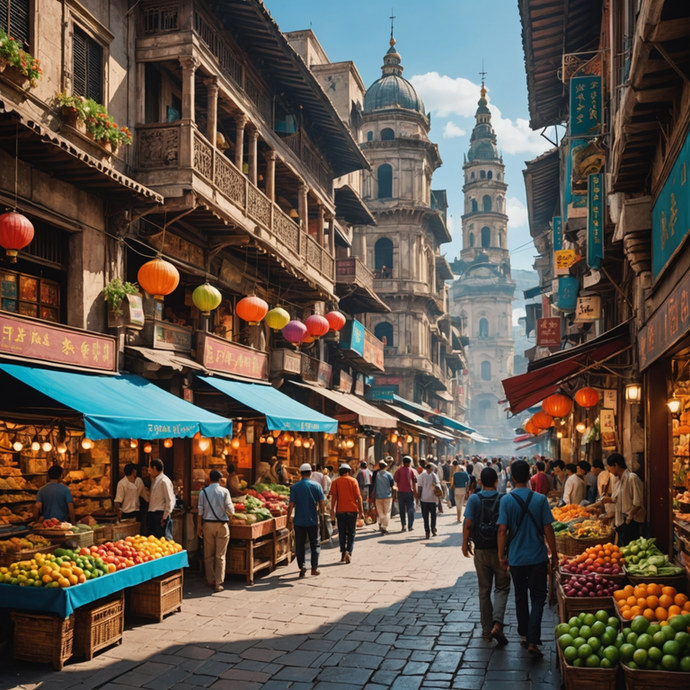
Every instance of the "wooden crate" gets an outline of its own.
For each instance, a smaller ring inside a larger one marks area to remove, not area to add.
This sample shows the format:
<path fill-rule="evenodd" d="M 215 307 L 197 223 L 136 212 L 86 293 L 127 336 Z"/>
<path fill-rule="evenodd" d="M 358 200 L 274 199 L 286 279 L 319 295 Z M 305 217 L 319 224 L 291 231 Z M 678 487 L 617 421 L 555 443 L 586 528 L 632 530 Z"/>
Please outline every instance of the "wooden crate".
<path fill-rule="evenodd" d="M 14 624 L 14 659 L 37 663 L 52 663 L 56 670 L 61 670 L 65 662 L 73 655 L 74 630 L 75 624 L 74 617 L 63 619 L 56 615 L 16 612 L 11 613 Z"/>
<path fill-rule="evenodd" d="M 613 597 L 608 596 L 604 597 L 566 597 L 562 582 L 557 585 L 557 595 L 559 614 L 561 622 L 566 622 L 573 616 L 575 616 L 582 612 L 595 612 L 601 610 L 607 610 L 611 616 L 614 612 L 614 602 Z"/>
<path fill-rule="evenodd" d="M 109 540 L 114 542 L 129 536 L 135 536 L 140 534 L 141 526 L 141 522 L 133 521 L 135 522 L 116 523 L 111 526 L 111 535 Z"/>
<path fill-rule="evenodd" d="M 687 690 L 690 686 L 690 673 L 665 671 L 632 669 L 622 664 L 626 690 Z"/>
<path fill-rule="evenodd" d="M 77 609 L 75 613 L 74 655 L 83 656 L 88 660 L 92 659 L 95 652 L 115 644 L 120 644 L 122 640 L 124 627 L 124 592 L 122 591 L 108 599 L 101 600 L 88 606 Z"/>
<path fill-rule="evenodd" d="M 568 533 L 562 535 L 556 536 L 557 549 L 562 555 L 571 557 L 576 556 L 582 553 L 588 548 L 594 546 L 603 545 L 614 541 L 616 535 L 614 530 L 605 537 L 593 539 L 576 539 Z"/>
<path fill-rule="evenodd" d="M 106 541 L 112 541 L 112 525 L 104 525 L 98 528 L 94 528 L 93 532 L 94 536 L 94 542 L 98 543 Z"/>
<path fill-rule="evenodd" d="M 55 547 L 51 545 L 42 548 L 31 550 L 22 551 L 17 553 L 13 552 L 5 552 L 0 554 L 0 567 L 8 567 L 13 563 L 32 559 L 36 554 L 45 553 L 49 553 L 53 551 Z"/>
<path fill-rule="evenodd" d="M 556 642 L 556 647 L 558 655 L 558 661 L 565 690 L 616 690 L 616 678 L 618 670 L 618 666 L 611 669 L 579 667 L 568 665 L 564 657 L 560 647 Z"/>
<path fill-rule="evenodd" d="M 129 607 L 129 612 L 132 616 L 153 619 L 161 622 L 164 616 L 175 611 L 181 611 L 183 596 L 183 571 L 179 570 L 143 583 L 132 588 L 130 592 Z"/>
<path fill-rule="evenodd" d="M 270 519 L 255 523 L 251 525 L 238 525 L 231 522 L 230 527 L 230 533 L 231 539 L 250 540 L 254 540 L 272 533 L 275 529 L 275 519 Z"/>
<path fill-rule="evenodd" d="M 88 531 L 90 532 L 77 533 L 73 535 L 67 535 L 66 540 L 71 540 L 76 541 L 78 548 L 84 548 L 89 547 L 94 544 L 94 531 Z"/>
<path fill-rule="evenodd" d="M 257 540 L 245 540 L 239 543 L 231 542 L 228 549 L 226 563 L 226 574 L 244 575 L 248 584 L 253 586 L 255 573 L 266 568 L 270 569 L 274 568 L 273 557 L 274 544 L 272 534 L 268 538 Z"/>
<path fill-rule="evenodd" d="M 673 587 L 679 592 L 686 593 L 687 591 L 688 579 L 686 574 L 682 574 L 675 576 L 668 576 L 664 577 L 652 575 L 648 576 L 632 576 L 625 571 L 630 582 L 634 586 L 652 583 L 660 585 L 662 587 L 668 586 Z"/>

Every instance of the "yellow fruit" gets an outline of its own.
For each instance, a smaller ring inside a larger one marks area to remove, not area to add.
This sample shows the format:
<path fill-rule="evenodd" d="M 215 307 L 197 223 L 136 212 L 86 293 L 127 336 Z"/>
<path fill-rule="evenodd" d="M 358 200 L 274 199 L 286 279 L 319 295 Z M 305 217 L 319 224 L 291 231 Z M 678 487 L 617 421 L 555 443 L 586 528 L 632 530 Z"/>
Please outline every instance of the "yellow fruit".
<path fill-rule="evenodd" d="M 60 586 L 60 587 L 65 588 L 70 586 L 70 583 L 68 579 L 66 578 L 62 578 L 58 581 Z"/>

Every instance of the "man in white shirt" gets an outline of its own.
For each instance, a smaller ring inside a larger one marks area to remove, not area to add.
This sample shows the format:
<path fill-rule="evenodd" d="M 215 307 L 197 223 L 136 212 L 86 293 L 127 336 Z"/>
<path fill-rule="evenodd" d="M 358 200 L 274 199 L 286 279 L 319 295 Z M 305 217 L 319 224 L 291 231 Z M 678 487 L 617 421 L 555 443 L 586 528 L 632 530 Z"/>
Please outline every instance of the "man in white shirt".
<path fill-rule="evenodd" d="M 625 546 L 640 537 L 641 525 L 644 521 L 646 512 L 644 506 L 644 485 L 637 475 L 629 471 L 624 457 L 618 453 L 612 453 L 606 460 L 610 473 L 619 479 L 611 497 L 602 499 L 602 503 L 606 504 L 611 503 L 615 504 L 614 525 L 617 531 L 620 545 Z"/>
<path fill-rule="evenodd" d="M 324 488 L 323 484 L 324 484 L 323 480 L 324 476 L 322 471 L 322 467 L 319 465 L 312 465 L 312 472 L 311 479 L 316 482 L 320 485 L 322 489 Z"/>
<path fill-rule="evenodd" d="M 565 469 L 567 477 L 563 490 L 562 501 L 562 505 L 579 505 L 585 496 L 585 483 L 582 477 L 578 476 L 577 472 L 578 468 L 574 463 L 568 463 Z"/>
<path fill-rule="evenodd" d="M 176 501 L 172 482 L 164 473 L 163 461 L 156 457 L 150 463 L 149 472 L 151 479 L 149 510 L 147 516 L 147 526 L 150 534 L 158 538 L 165 537 L 168 541 L 173 541 L 172 530 L 172 520 L 171 515 Z"/>
<path fill-rule="evenodd" d="M 427 463 L 424 472 L 417 478 L 418 496 L 421 507 L 425 531 L 425 536 L 428 540 L 432 534 L 437 537 L 436 520 L 436 515 L 439 496 L 436 495 L 436 487 L 442 489 L 440 481 L 436 473 L 436 466 L 432 463 Z"/>
<path fill-rule="evenodd" d="M 141 478 L 137 477 L 137 466 L 132 463 L 128 463 L 124 469 L 124 476 L 118 483 L 114 502 L 118 512 L 118 520 L 135 518 L 138 522 L 141 519 L 140 514 L 140 498 L 149 501 L 149 493 L 144 484 Z"/>

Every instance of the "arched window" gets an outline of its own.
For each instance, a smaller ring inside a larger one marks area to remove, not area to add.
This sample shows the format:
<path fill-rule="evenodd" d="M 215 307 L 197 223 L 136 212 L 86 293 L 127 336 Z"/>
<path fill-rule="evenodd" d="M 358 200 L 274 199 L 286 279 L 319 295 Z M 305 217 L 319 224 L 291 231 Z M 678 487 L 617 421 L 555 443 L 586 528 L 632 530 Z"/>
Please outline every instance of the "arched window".
<path fill-rule="evenodd" d="M 489 338 L 489 323 L 487 318 L 481 318 L 479 322 L 479 338 Z"/>
<path fill-rule="evenodd" d="M 374 333 L 377 338 L 382 341 L 385 346 L 390 347 L 394 347 L 394 334 L 393 325 L 387 322 L 381 322 L 375 326 Z"/>
<path fill-rule="evenodd" d="M 497 173 L 497 180 L 500 180 L 501 178 L 501 173 L 499 173 L 501 172 Z"/>
<path fill-rule="evenodd" d="M 470 179 L 474 179 L 475 177 L 475 173 L 473 172 L 471 172 Z"/>
<path fill-rule="evenodd" d="M 483 198 L 483 211 L 488 212 L 492 211 L 492 201 L 490 196 L 488 195 L 484 195 Z"/>
<path fill-rule="evenodd" d="M 390 141 L 395 139 L 395 135 L 393 129 L 389 128 L 384 128 L 381 132 L 381 140 L 384 141 Z"/>
<path fill-rule="evenodd" d="M 392 198 L 393 194 L 392 191 L 392 179 L 393 175 L 392 166 L 388 164 L 384 164 L 378 167 L 378 199 Z"/>
<path fill-rule="evenodd" d="M 487 178 L 490 179 L 494 178 L 493 177 L 493 174 L 491 170 L 489 170 L 487 174 Z"/>
<path fill-rule="evenodd" d="M 502 248 L 503 246 L 503 233 L 504 232 L 500 231 L 498 233 L 498 246 Z"/>
<path fill-rule="evenodd" d="M 366 137 L 368 142 L 373 140 L 373 131 L 368 131 Z"/>
<path fill-rule="evenodd" d="M 474 247 L 474 233 L 472 232 L 470 232 L 469 237 L 469 245 L 470 247 Z"/>
<path fill-rule="evenodd" d="M 491 245 L 491 230 L 488 226 L 484 226 L 481 230 L 481 246 L 488 249 Z"/>
<path fill-rule="evenodd" d="M 483 169 L 481 172 L 480 170 L 480 177 L 481 179 L 485 179 L 486 177 L 486 173 Z"/>
<path fill-rule="evenodd" d="M 393 267 L 393 243 L 391 239 L 387 238 L 380 238 L 376 243 L 374 248 L 375 254 L 375 268 L 381 277 L 388 277 Z"/>
<path fill-rule="evenodd" d="M 491 381 L 491 364 L 487 359 L 481 363 L 481 379 L 485 381 Z"/>
<path fill-rule="evenodd" d="M 476 199 L 471 199 L 471 211 L 473 212 L 477 212 L 478 210 L 478 205 Z"/>
<path fill-rule="evenodd" d="M 477 411 L 477 423 L 487 425 L 493 421 L 492 406 L 490 400 L 482 400 L 479 404 Z"/>

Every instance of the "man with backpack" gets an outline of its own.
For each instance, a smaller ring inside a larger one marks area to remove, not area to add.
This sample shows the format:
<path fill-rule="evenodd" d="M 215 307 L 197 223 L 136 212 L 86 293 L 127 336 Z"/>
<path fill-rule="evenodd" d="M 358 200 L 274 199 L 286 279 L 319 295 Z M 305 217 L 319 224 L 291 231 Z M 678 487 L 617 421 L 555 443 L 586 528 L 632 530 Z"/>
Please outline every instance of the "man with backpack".
<path fill-rule="evenodd" d="M 528 486 L 530 468 L 527 462 L 520 460 L 511 465 L 512 480 L 515 487 L 500 503 L 498 523 L 498 553 L 500 564 L 506 571 L 510 570 L 515 590 L 516 611 L 521 645 L 536 657 L 544 656 L 538 647 L 541 643 L 541 623 L 547 592 L 547 582 L 549 567 L 549 557 L 547 545 L 551 552 L 551 570 L 558 568 L 557 548 L 552 523 L 554 519 L 546 496 L 531 491 Z"/>
<path fill-rule="evenodd" d="M 501 496 L 497 491 L 498 476 L 494 468 L 484 468 L 481 474 L 482 492 L 470 495 L 465 508 L 465 520 L 463 532 L 463 555 L 468 558 L 473 555 L 478 580 L 480 612 L 483 639 L 488 642 L 495 639 L 500 647 L 506 645 L 508 641 L 503 632 L 505 611 L 510 587 L 510 574 L 500 566 L 498 555 L 498 521 Z M 491 590 L 495 580 L 494 602 L 492 604 Z"/>

